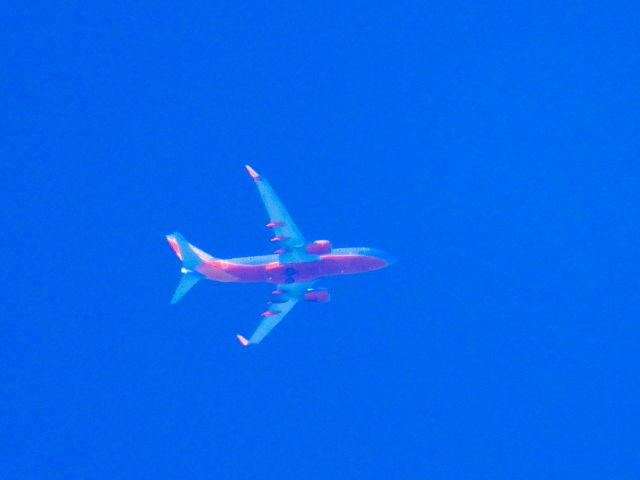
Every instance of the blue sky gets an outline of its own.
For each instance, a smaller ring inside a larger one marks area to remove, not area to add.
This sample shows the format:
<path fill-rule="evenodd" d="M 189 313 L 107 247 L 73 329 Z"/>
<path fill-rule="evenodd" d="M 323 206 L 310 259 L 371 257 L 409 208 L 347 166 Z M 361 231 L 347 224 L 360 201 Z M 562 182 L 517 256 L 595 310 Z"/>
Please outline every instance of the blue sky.
<path fill-rule="evenodd" d="M 0 382 L 0 472 L 3 478 L 631 478 L 638 472 L 639 314 L 638 277 L 638 11 L 634 2 L 537 2 L 281 3 L 274 5 L 229 2 L 137 3 L 64 2 L 3 7 L 1 105 L 4 291 Z M 249 163 L 269 179 L 308 239 L 329 239 L 337 246 L 372 246 L 393 252 L 400 260 L 392 268 L 359 276 L 327 279 L 333 302 L 325 305 L 300 304 L 257 349 L 242 349 L 233 335 L 253 331 L 270 286 L 200 283 L 176 306 L 169 305 L 180 267 L 163 236 L 175 230 L 219 258 L 270 253 L 265 212 L 243 164 Z"/>

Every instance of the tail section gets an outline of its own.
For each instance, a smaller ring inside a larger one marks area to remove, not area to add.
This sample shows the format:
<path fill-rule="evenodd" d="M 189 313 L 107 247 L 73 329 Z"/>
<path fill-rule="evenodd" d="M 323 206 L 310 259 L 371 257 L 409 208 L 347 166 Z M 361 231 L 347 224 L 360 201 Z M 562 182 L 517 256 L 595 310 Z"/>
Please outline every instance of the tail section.
<path fill-rule="evenodd" d="M 183 264 L 181 271 L 182 275 L 171 301 L 171 305 L 177 303 L 199 280 L 203 278 L 203 275 L 194 269 L 203 263 L 200 254 L 207 255 L 189 244 L 186 240 L 180 233 L 177 232 L 166 237 L 170 245 L 178 257 L 182 260 Z"/>
<path fill-rule="evenodd" d="M 196 272 L 188 270 L 184 268 L 182 270 L 183 274 L 171 300 L 171 304 L 175 304 L 202 278 L 201 274 Z"/>
<path fill-rule="evenodd" d="M 203 263 L 202 260 L 196 251 L 197 249 L 187 242 L 185 238 L 180 233 L 176 232 L 166 236 L 167 239 L 170 245 L 178 257 L 183 262 L 183 266 L 188 269 L 194 269 Z"/>

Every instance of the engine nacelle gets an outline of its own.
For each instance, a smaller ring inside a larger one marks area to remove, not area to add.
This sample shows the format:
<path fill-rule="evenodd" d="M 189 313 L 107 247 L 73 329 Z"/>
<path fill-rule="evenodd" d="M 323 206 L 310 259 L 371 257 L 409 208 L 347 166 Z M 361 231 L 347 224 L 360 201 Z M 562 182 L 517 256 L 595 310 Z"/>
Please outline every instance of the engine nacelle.
<path fill-rule="evenodd" d="M 318 302 L 322 303 L 330 301 L 330 294 L 326 288 L 309 288 L 303 296 L 305 301 L 314 302 Z"/>
<path fill-rule="evenodd" d="M 326 255 L 331 253 L 331 243 L 327 240 L 317 240 L 312 243 L 308 244 L 306 248 L 307 253 L 314 255 Z"/>

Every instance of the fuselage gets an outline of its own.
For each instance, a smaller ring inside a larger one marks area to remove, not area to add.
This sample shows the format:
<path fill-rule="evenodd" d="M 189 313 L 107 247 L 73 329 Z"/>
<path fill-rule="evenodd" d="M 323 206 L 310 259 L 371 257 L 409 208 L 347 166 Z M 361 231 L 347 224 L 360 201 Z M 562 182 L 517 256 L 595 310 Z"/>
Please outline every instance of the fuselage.
<path fill-rule="evenodd" d="M 318 256 L 317 260 L 313 261 L 281 264 L 278 255 L 268 255 L 227 259 L 203 259 L 203 263 L 195 269 L 209 279 L 224 282 L 262 283 L 282 284 L 298 282 L 309 282 L 321 277 L 360 273 L 381 269 L 395 262 L 395 258 L 381 250 L 363 247 L 356 248 L 342 248 L 334 249 L 328 254 Z"/>

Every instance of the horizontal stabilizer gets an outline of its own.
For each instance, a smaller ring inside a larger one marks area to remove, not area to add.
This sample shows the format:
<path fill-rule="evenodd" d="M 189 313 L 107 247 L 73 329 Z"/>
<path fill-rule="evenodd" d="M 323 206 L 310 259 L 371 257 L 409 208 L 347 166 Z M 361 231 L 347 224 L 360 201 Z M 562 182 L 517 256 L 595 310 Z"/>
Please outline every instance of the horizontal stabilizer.
<path fill-rule="evenodd" d="M 182 276 L 171 301 L 171 304 L 175 304 L 202 278 L 202 274 L 188 270 L 184 267 Z"/>

